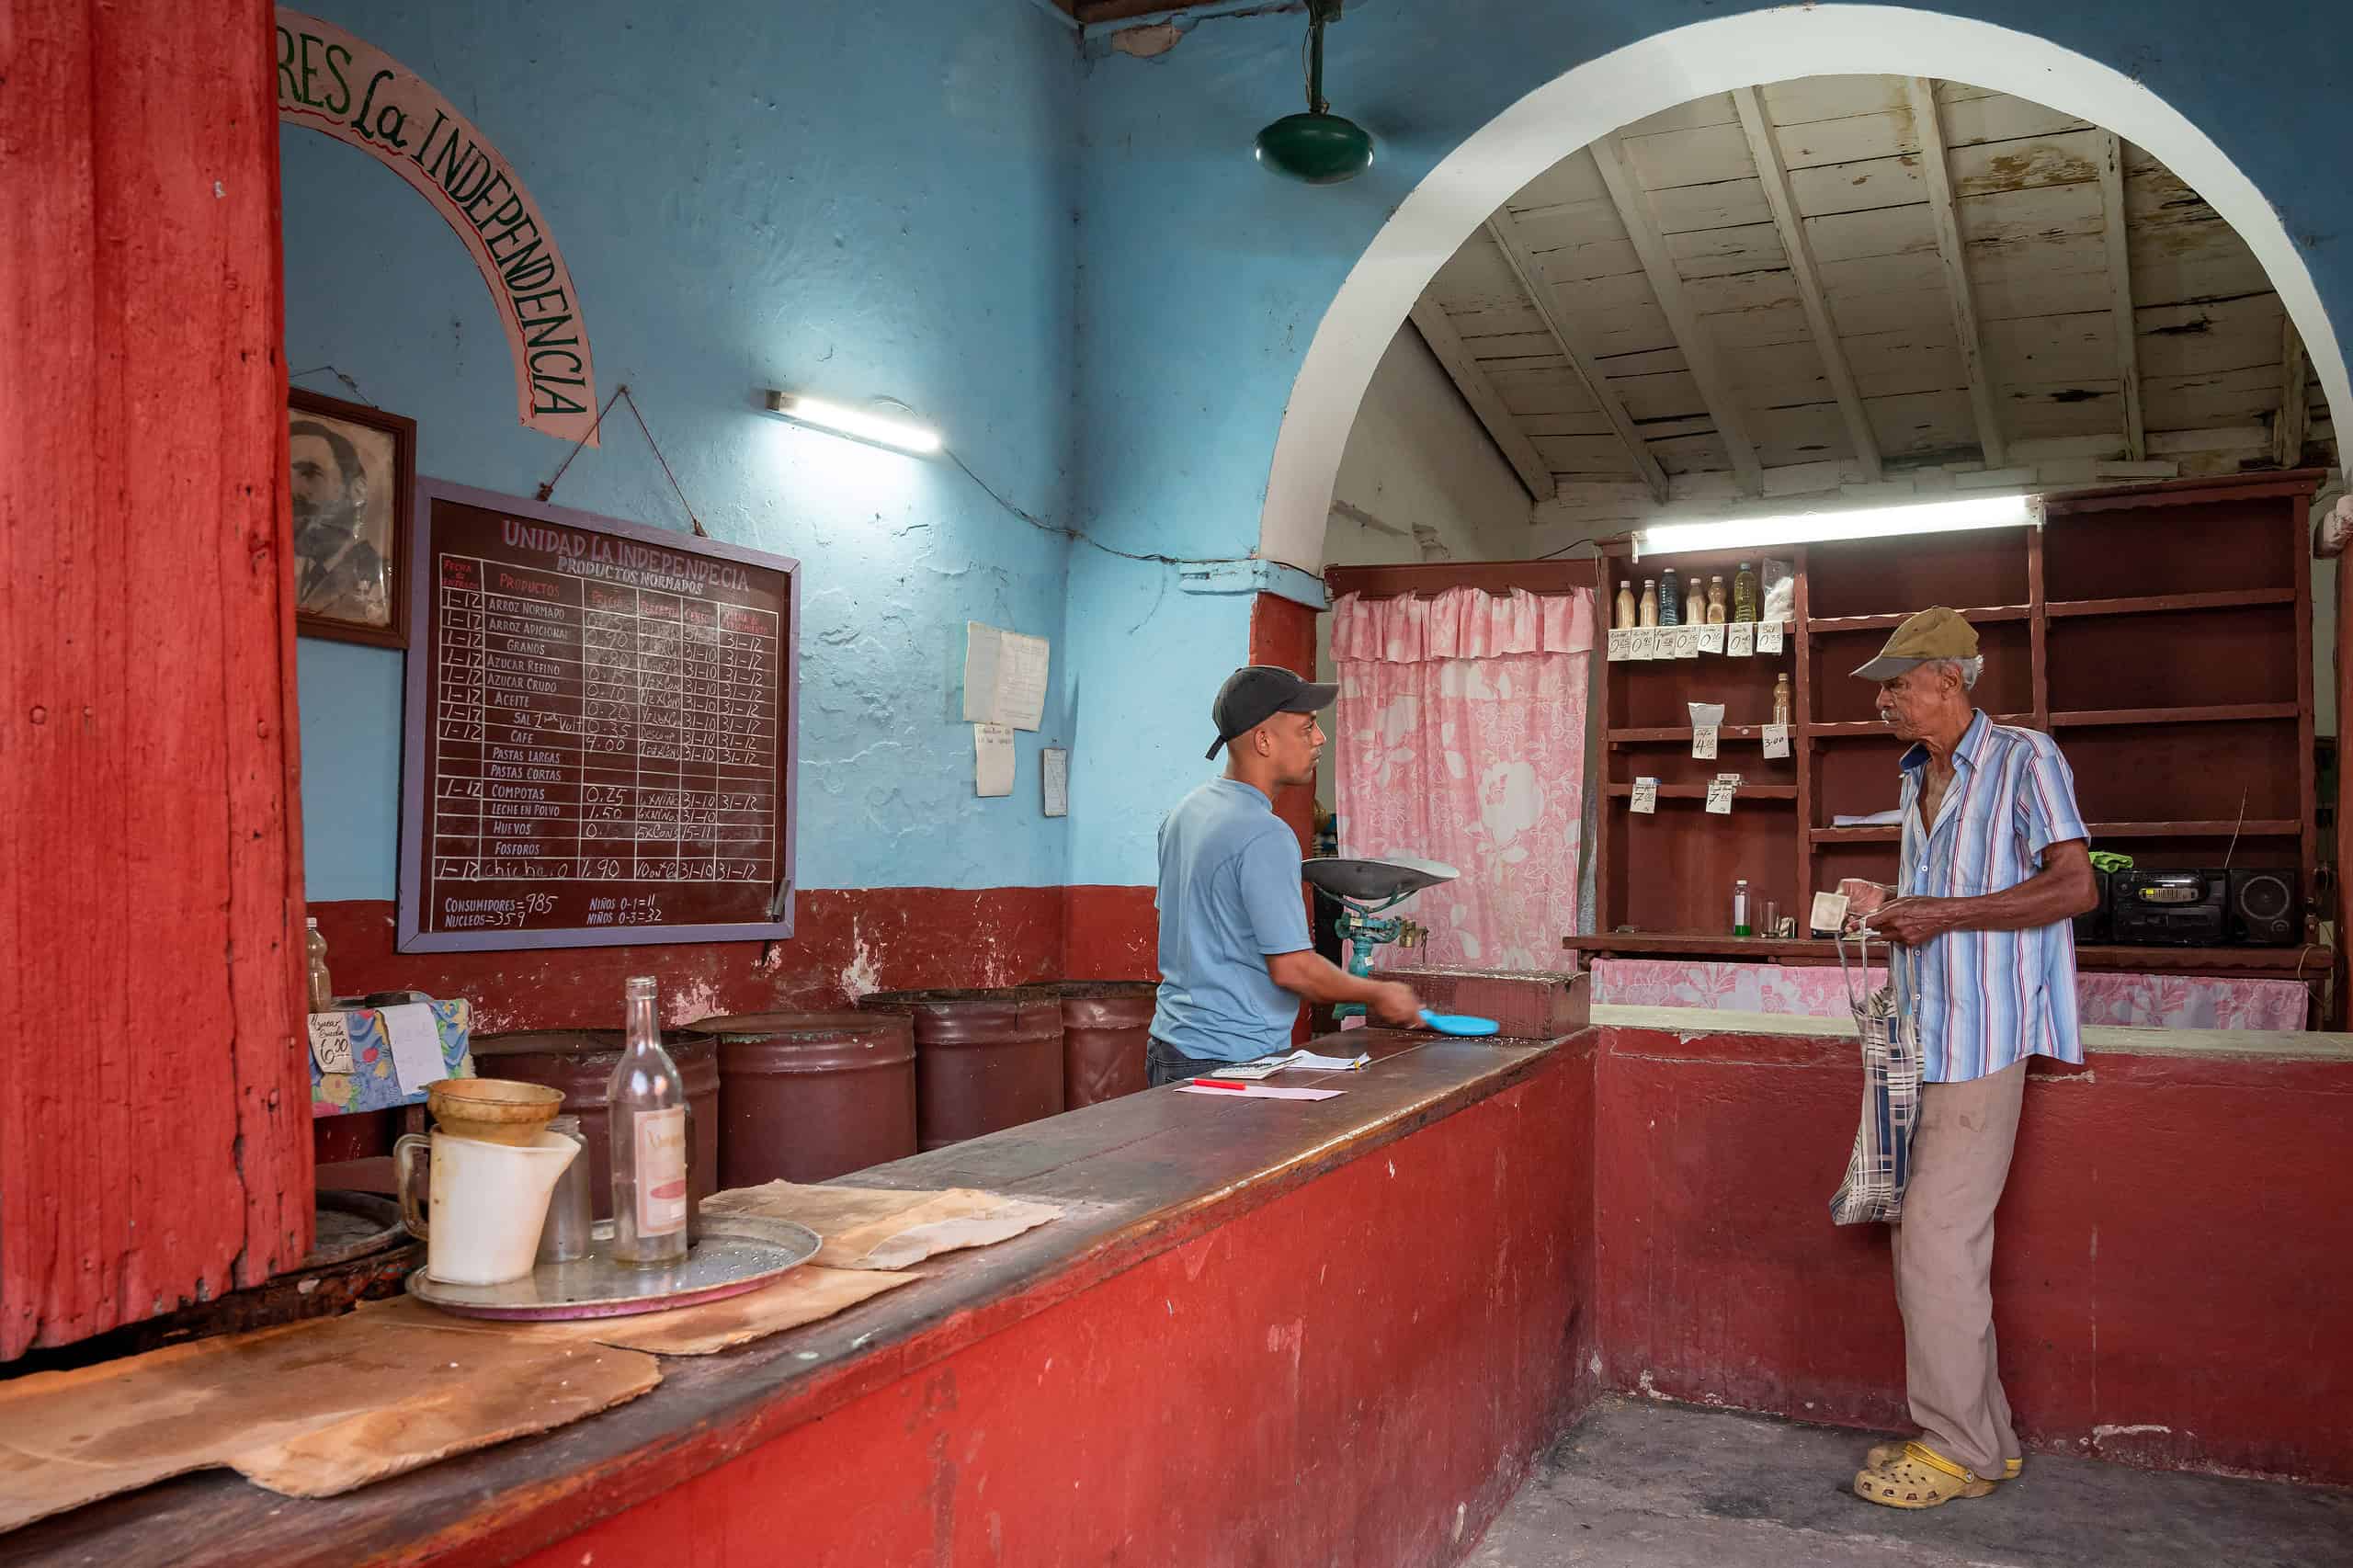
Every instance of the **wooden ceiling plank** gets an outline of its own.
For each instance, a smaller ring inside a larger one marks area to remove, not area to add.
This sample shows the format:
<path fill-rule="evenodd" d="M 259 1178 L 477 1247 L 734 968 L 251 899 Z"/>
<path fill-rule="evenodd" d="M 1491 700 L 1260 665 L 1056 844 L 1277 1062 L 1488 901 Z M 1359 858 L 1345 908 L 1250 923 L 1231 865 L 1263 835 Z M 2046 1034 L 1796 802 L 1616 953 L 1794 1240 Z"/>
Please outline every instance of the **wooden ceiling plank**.
<path fill-rule="evenodd" d="M 1915 77 L 1907 79 L 1907 89 L 1922 146 L 1922 164 L 1960 350 L 1984 460 L 1989 469 L 2004 467 L 2004 446 L 1986 365 L 1958 220 L 1958 214 L 1933 80 Z"/>
<path fill-rule="evenodd" d="M 2139 461 L 2146 458 L 2146 441 L 2137 360 L 2138 335 L 2131 282 L 2127 218 L 2123 189 L 2123 155 L 2120 139 L 2112 131 L 2101 131 L 2099 165 L 2109 280 L 2117 375 L 2122 394 L 2127 460 Z"/>
<path fill-rule="evenodd" d="M 1791 272 L 1798 287 L 1808 323 L 1857 459 L 1871 482 L 1878 482 L 1882 474 L 1881 459 L 1824 295 L 1810 239 L 1798 214 L 1786 167 L 1755 86 L 1739 88 L 1732 95 Z"/>
<path fill-rule="evenodd" d="M 1666 493 L 1666 475 L 1615 391 L 1596 362 L 1593 347 L 1575 335 L 1563 318 L 1557 296 L 1534 256 L 1528 252 L 1509 211 L 1500 209 L 1486 222 L 1485 229 L 1592 398 L 1610 420 L 1639 474 L 1663 502 Z"/>
<path fill-rule="evenodd" d="M 2300 467 L 2308 429 L 2309 409 L 2305 347 L 2291 317 L 2283 316 L 2279 407 L 2274 428 L 2274 460 L 2283 468 Z"/>
<path fill-rule="evenodd" d="M 1730 379 L 1723 371 L 1712 337 L 1690 304 L 1662 233 L 1614 134 L 1598 139 L 1589 148 L 1676 337 L 1699 385 L 1742 489 L 1752 494 L 1762 493 L 1762 472 Z"/>
<path fill-rule="evenodd" d="M 1426 296 L 1415 303 L 1409 315 L 1413 324 L 1535 501 L 1549 499 L 1555 492 L 1551 469 L 1516 423 L 1476 359 L 1469 352 L 1443 308 Z"/>

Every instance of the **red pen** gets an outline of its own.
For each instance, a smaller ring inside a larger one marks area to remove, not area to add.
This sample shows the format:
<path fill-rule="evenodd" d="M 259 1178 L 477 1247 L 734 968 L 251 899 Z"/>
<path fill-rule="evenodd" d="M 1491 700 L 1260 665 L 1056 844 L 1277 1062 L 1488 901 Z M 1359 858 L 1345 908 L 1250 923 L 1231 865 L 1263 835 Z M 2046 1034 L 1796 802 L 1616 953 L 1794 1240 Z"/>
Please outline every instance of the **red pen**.
<path fill-rule="evenodd" d="M 1241 1092 L 1246 1092 L 1247 1085 L 1203 1078 L 1196 1078 L 1189 1081 L 1192 1085 Z"/>

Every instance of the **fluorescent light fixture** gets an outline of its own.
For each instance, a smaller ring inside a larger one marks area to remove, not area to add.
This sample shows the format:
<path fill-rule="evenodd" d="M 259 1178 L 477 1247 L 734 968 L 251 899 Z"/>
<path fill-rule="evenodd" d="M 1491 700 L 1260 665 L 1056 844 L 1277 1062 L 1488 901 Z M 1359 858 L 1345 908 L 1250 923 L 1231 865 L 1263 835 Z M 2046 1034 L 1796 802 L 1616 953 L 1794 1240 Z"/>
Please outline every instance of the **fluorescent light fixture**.
<path fill-rule="evenodd" d="M 1638 530 L 1634 537 L 1634 555 L 1662 554 L 2019 526 L 2038 523 L 2039 510 L 2034 497 L 2015 495 L 1927 504 L 1699 523 L 1658 525 Z"/>
<path fill-rule="evenodd" d="M 925 457 L 940 451 L 942 443 L 938 432 L 912 421 L 874 414 L 772 388 L 767 393 L 767 408 L 790 420 L 835 434 Z"/>

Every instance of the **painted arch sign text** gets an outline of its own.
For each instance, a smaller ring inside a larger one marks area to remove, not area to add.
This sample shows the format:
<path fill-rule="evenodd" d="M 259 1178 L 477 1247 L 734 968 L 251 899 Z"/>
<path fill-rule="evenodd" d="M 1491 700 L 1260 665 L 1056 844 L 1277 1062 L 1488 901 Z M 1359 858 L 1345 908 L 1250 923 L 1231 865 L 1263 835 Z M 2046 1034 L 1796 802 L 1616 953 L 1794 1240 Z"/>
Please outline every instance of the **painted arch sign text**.
<path fill-rule="evenodd" d="M 465 243 L 493 291 L 514 358 L 520 420 L 529 427 L 566 440 L 591 441 L 597 401 L 589 344 L 571 276 L 535 204 L 511 165 L 440 93 L 387 54 L 334 25 L 282 6 L 277 10 L 277 94 L 280 119 L 323 131 L 377 157 L 432 202 Z"/>

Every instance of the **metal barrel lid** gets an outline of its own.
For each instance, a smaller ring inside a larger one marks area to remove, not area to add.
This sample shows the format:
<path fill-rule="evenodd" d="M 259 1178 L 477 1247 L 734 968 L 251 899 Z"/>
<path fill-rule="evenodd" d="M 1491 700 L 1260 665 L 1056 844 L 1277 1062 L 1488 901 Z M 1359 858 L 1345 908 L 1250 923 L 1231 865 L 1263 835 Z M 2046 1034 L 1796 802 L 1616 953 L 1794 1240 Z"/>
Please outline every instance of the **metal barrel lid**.
<path fill-rule="evenodd" d="M 474 1036 L 470 1044 L 473 1055 L 478 1059 L 537 1055 L 577 1057 L 619 1053 L 627 1042 L 624 1030 L 613 1029 L 551 1029 Z M 663 1045 L 675 1056 L 700 1056 L 716 1049 L 714 1038 L 697 1028 L 662 1029 Z"/>
<path fill-rule="evenodd" d="M 904 1014 L 911 1018 L 918 1046 L 985 1046 L 1059 1039 L 1062 1028 L 1061 1001 L 1049 985 L 1027 985 L 993 989 L 939 989 L 870 994 L 859 999 L 860 1010 Z"/>
<path fill-rule="evenodd" d="M 914 1060 L 913 1021 L 907 1014 L 877 1010 L 863 1012 L 780 1012 L 710 1017 L 697 1021 L 693 1029 L 715 1039 L 723 1073 L 767 1072 L 811 1073 L 898 1065 Z"/>

